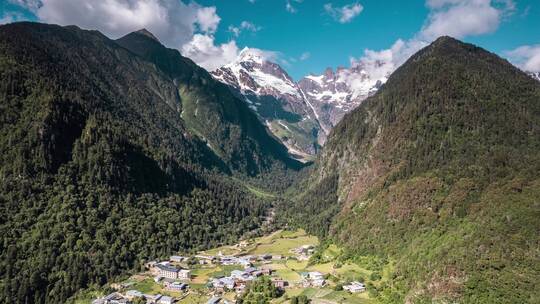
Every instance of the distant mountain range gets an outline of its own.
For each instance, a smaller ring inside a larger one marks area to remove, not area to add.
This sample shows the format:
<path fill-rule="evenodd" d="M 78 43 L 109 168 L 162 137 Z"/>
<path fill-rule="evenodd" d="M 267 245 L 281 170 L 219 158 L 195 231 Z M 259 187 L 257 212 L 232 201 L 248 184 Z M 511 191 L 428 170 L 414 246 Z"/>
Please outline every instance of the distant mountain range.
<path fill-rule="evenodd" d="M 349 68 L 339 68 L 334 72 L 330 67 L 321 75 L 308 75 L 296 83 L 280 65 L 267 59 L 265 55 L 259 50 L 244 48 L 235 61 L 211 72 L 215 78 L 230 86 L 237 96 L 241 97 L 268 127 L 274 135 L 282 141 L 288 148 L 290 153 L 301 159 L 307 159 L 319 151 L 331 129 L 340 121 L 344 114 L 358 106 L 368 96 L 373 95 L 386 80 L 386 76 L 375 79 L 359 64 Z"/>

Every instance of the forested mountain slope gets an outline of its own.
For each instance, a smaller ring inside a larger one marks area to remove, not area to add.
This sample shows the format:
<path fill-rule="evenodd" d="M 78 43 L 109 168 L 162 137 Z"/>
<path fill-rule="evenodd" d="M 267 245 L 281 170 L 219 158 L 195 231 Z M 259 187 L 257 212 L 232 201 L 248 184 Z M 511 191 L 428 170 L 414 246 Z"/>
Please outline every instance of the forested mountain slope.
<path fill-rule="evenodd" d="M 540 254 L 540 84 L 504 60 L 480 48 L 443 36 L 413 56 L 393 74 L 379 92 L 346 116 L 333 130 L 309 177 L 301 186 L 307 189 L 288 212 L 300 224 L 321 235 L 329 234 L 331 238 L 347 247 L 351 256 L 374 255 L 392 261 L 393 269 L 388 284 L 379 287 L 379 298 L 385 303 L 428 303 L 432 301 L 472 303 L 536 303 L 540 297 Z"/>
<path fill-rule="evenodd" d="M 235 170 L 251 175 L 265 171 L 278 162 L 287 167 L 298 168 L 300 164 L 290 158 L 285 147 L 276 139 L 272 137 L 245 103 L 232 94 L 225 85 L 213 78 L 207 71 L 193 63 L 190 59 L 184 57 L 176 50 L 165 48 L 158 40 L 145 30 L 141 30 L 125 36 L 115 41 L 120 45 L 154 64 L 170 77 L 178 88 L 178 96 L 182 105 L 181 116 L 189 130 L 204 140 L 213 151 Z"/>
<path fill-rule="evenodd" d="M 231 172 L 246 176 L 268 171 L 274 167 L 285 168 L 297 165 L 287 157 L 285 148 L 269 135 L 246 105 L 234 98 L 227 88 L 177 52 L 165 48 L 143 32 L 126 37 L 117 43 L 94 31 L 85 31 L 78 28 L 32 23 L 16 23 L 0 27 L 0 204 L 1 222 L 0 303 L 63 303 L 78 290 L 92 284 L 102 284 L 129 269 L 139 267 L 144 260 L 166 255 L 178 250 L 196 249 L 234 240 L 257 227 L 268 206 L 265 201 L 255 197 L 227 175 Z"/>

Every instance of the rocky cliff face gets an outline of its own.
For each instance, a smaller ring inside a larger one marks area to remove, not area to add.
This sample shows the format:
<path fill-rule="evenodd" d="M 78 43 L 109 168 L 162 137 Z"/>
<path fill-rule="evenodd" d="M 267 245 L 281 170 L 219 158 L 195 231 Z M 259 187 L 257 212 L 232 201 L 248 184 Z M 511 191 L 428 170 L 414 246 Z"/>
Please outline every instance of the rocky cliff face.
<path fill-rule="evenodd" d="M 359 64 L 350 68 L 346 68 L 340 67 L 334 72 L 332 68 L 327 68 L 323 74 L 319 75 L 310 75 L 301 79 L 298 84 L 300 88 L 304 93 L 307 99 L 314 108 L 320 121 L 327 133 L 339 122 L 346 113 L 354 109 L 365 99 L 375 93 L 382 84 L 386 81 L 386 77 L 375 79 Z"/>
<path fill-rule="evenodd" d="M 317 119 L 317 115 L 306 99 L 298 84 L 277 64 L 269 61 L 261 51 L 245 48 L 240 54 L 237 60 L 211 73 L 215 78 L 228 85 L 237 96 L 241 97 L 258 116 L 261 121 L 266 124 L 270 131 L 288 147 L 290 153 L 298 158 L 306 158 L 316 153 L 324 142 L 327 134 Z"/>

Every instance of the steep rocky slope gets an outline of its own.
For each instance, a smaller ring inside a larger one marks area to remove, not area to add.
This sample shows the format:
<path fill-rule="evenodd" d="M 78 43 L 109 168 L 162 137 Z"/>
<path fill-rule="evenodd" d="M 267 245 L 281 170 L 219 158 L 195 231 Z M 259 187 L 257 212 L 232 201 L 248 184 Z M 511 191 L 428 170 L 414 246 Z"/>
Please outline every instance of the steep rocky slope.
<path fill-rule="evenodd" d="M 212 73 L 215 78 L 230 86 L 231 90 L 239 97 L 243 99 L 269 129 L 277 137 L 288 147 L 291 154 L 301 158 L 315 154 L 320 148 L 326 138 L 326 132 L 322 128 L 313 109 L 306 100 L 303 93 L 291 77 L 277 64 L 267 60 L 261 51 L 244 48 L 234 62 L 218 69 Z"/>
<path fill-rule="evenodd" d="M 386 76 L 378 78 L 368 73 L 361 64 L 356 64 L 349 68 L 339 68 L 334 72 L 331 68 L 327 68 L 322 75 L 310 75 L 303 78 L 298 82 L 299 88 L 303 91 L 306 98 L 314 108 L 318 118 L 327 133 L 342 119 L 344 115 L 354 109 L 364 100 L 375 93 L 378 89 L 386 80 Z"/>

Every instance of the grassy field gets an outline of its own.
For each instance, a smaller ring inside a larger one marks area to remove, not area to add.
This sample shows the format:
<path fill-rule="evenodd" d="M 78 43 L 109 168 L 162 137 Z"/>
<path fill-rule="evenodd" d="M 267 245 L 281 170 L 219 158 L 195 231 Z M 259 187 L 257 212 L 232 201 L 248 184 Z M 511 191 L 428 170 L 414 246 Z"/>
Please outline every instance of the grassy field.
<path fill-rule="evenodd" d="M 207 302 L 210 297 L 208 296 L 201 295 L 194 293 L 189 293 L 186 297 L 177 302 L 177 303 L 186 304 L 203 304 L 207 303 Z"/>
<path fill-rule="evenodd" d="M 174 297 L 181 297 L 183 293 L 182 292 L 178 292 L 168 291 L 162 288 L 162 286 L 154 281 L 153 279 L 147 278 L 131 286 L 129 289 L 134 289 L 146 294 L 159 294 L 166 295 Z"/>
<path fill-rule="evenodd" d="M 247 253 L 252 255 L 267 254 L 287 256 L 295 256 L 290 250 L 299 247 L 303 245 L 318 245 L 319 243 L 318 238 L 316 237 L 305 234 L 302 230 L 292 234 L 287 232 L 281 231 L 275 234 L 274 234 L 269 237 L 263 237 L 256 241 L 256 246 L 251 250 Z"/>

